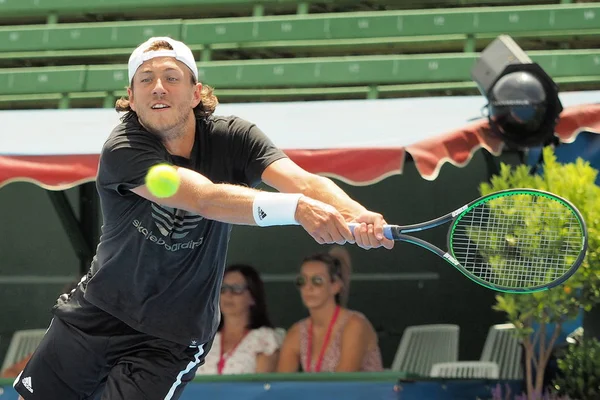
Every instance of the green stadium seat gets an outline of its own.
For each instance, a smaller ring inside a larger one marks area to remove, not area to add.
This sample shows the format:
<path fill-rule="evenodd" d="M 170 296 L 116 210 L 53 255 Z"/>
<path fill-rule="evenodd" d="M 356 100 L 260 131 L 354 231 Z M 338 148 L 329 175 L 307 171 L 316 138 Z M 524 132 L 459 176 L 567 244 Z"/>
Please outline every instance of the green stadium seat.
<path fill-rule="evenodd" d="M 54 23 L 58 22 L 103 21 L 135 19 L 180 18 L 185 17 L 192 18 L 261 15 L 267 13 L 282 13 L 293 14 L 297 12 L 306 12 L 308 2 L 305 3 L 295 0 L 139 0 L 1 0 L 0 4 L 0 24 L 38 23 L 43 22 Z M 333 4 L 334 0 L 309 0 L 321 4 Z"/>
<path fill-rule="evenodd" d="M 50 15 L 55 19 L 61 18 L 80 17 L 88 15 L 115 16 L 127 16 L 136 17 L 152 15 L 156 16 L 175 15 L 183 16 L 194 12 L 199 18 L 212 15 L 223 16 L 223 14 L 236 15 L 261 15 L 265 12 L 282 13 L 305 13 L 317 11 L 339 11 L 363 9 L 409 9 L 466 6 L 490 5 L 547 4 L 565 3 L 564 0 L 449 0 L 373 0 L 368 2 L 352 0 L 168 0 L 6 0 L 0 1 L 0 22 L 13 19 L 46 18 Z"/>
<path fill-rule="evenodd" d="M 13 52 L 24 51 L 82 49 L 86 50 L 95 49 L 105 49 L 121 47 L 133 47 L 153 36 L 169 36 L 180 40 L 181 20 L 161 20 L 159 21 L 151 21 L 119 23 L 92 23 L 22 26 L 0 27 L 0 52 Z"/>
<path fill-rule="evenodd" d="M 68 66 L 59 68 L 53 67 L 29 68 L 0 69 L 0 91 L 3 95 L 16 94 L 24 94 L 51 93 L 55 92 L 59 93 L 78 92 L 84 90 L 84 84 L 86 76 L 86 66 Z"/>
<path fill-rule="evenodd" d="M 32 64 L 38 61 L 56 64 L 61 60 L 60 64 L 81 64 L 80 60 L 83 59 L 88 63 L 103 62 L 111 62 L 115 63 L 128 58 L 132 51 L 132 46 L 125 48 L 116 48 L 88 50 L 64 50 L 32 51 L 0 52 L 0 65 L 3 61 L 7 64 L 17 64 L 21 63 Z"/>
<path fill-rule="evenodd" d="M 121 12 L 135 10 L 142 14 L 145 10 L 183 9 L 191 7 L 198 9 L 209 6 L 222 5 L 226 5 L 232 8 L 238 5 L 250 5 L 258 2 L 254 0 L 171 0 L 167 1 L 163 0 L 42 0 L 5 0 L 0 3 L 0 13 L 3 17 L 16 16 L 33 16 L 46 15 L 49 13 L 56 13 L 59 15 L 77 15 L 85 13 L 100 13 L 115 14 Z M 281 2 L 296 3 L 292 0 L 261 0 L 260 3 L 267 3 L 272 2 L 281 3 Z"/>
<path fill-rule="evenodd" d="M 548 31 L 598 29 L 600 25 L 600 4 L 577 4 L 531 7 L 494 7 L 455 9 L 371 12 L 251 18 L 227 18 L 204 20 L 184 20 L 182 36 L 186 43 L 210 45 L 222 43 L 237 43 L 305 40 L 357 39 L 395 37 L 401 36 L 405 37 L 431 35 L 467 35 L 535 32 Z"/>
<path fill-rule="evenodd" d="M 391 56 L 292 59 L 288 60 L 250 60 L 231 62 L 212 62 L 199 65 L 199 74 L 202 81 L 217 88 L 301 87 L 372 84 L 456 80 L 464 79 L 475 59 L 472 55 L 459 54 L 452 56 L 431 56 L 427 57 Z M 85 90 L 93 91 L 102 90 L 119 90 L 127 86 L 127 74 L 126 65 L 109 66 L 89 66 Z"/>

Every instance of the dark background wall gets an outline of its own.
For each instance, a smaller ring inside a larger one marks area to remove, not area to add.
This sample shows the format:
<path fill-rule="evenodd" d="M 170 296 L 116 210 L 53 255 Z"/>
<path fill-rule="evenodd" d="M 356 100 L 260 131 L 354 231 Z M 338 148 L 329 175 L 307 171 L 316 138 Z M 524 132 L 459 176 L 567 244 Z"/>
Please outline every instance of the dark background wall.
<path fill-rule="evenodd" d="M 419 247 L 400 243 L 391 251 L 381 249 L 365 251 L 354 246 L 350 248 L 355 274 L 437 273 L 440 279 L 389 279 L 352 281 L 349 306 L 364 313 L 372 322 L 379 333 L 385 367 L 391 364 L 403 330 L 410 325 L 434 323 L 455 323 L 460 325 L 460 359 L 475 359 L 479 357 L 489 325 L 504 322 L 504 316 L 491 310 L 495 293 L 473 283 L 445 262 Z M 70 280 L 79 279 L 79 262 L 46 191 L 30 183 L 12 183 L 0 189 L 0 305 L 0 358 L 4 354 L 14 330 L 46 327 L 50 319 L 50 309 L 63 286 Z M 421 178 L 409 160 L 402 175 L 394 176 L 373 185 L 361 187 L 351 186 L 338 182 L 350 195 L 370 209 L 381 212 L 389 223 L 407 224 L 420 222 L 451 211 L 478 196 L 478 184 L 488 179 L 489 171 L 482 152 L 478 152 L 465 168 L 457 168 L 448 164 L 444 166 L 437 180 L 430 182 Z M 311 253 L 324 250 L 299 227 L 282 227 L 262 228 L 234 226 L 229 253 L 229 262 L 250 262 L 269 277 L 285 275 L 285 281 L 269 281 L 266 286 L 270 310 L 275 324 L 285 328 L 306 315 L 290 277 L 297 273 L 301 259 Z M 434 231 L 422 233 L 421 237 L 445 247 L 446 231 L 441 228 Z M 78 188 L 65 192 L 78 214 Z M 495 161 L 516 162 L 515 156 L 505 155 Z M 45 276 L 45 283 L 35 283 L 35 277 Z"/>

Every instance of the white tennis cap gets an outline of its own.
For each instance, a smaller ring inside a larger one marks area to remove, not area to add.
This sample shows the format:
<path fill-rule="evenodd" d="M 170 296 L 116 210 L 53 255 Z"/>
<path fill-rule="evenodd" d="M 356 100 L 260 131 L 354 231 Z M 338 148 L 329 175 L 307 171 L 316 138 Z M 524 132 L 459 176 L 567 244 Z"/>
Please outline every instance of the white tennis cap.
<path fill-rule="evenodd" d="M 192 52 L 188 46 L 181 42 L 168 37 L 152 37 L 135 49 L 131 55 L 128 62 L 128 69 L 129 83 L 131 84 L 134 75 L 137 70 L 145 61 L 158 57 L 172 57 L 185 64 L 190 69 L 197 80 L 198 80 L 198 69 Z M 174 50 L 163 49 L 154 51 L 146 51 L 155 41 L 165 41 L 169 43 Z"/>

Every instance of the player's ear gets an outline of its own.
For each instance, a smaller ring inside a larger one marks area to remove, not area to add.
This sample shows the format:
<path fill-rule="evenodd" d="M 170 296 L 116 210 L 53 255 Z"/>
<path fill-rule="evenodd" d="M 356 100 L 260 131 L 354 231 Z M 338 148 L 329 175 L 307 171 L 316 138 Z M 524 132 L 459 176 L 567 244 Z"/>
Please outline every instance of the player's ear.
<path fill-rule="evenodd" d="M 133 111 L 135 111 L 134 99 L 132 87 L 128 87 L 127 90 L 129 102 L 130 106 Z"/>
<path fill-rule="evenodd" d="M 195 84 L 195 86 L 193 94 L 193 100 L 192 98 L 193 104 L 193 108 L 194 108 L 199 105 L 202 99 L 202 83 L 199 82 Z"/>

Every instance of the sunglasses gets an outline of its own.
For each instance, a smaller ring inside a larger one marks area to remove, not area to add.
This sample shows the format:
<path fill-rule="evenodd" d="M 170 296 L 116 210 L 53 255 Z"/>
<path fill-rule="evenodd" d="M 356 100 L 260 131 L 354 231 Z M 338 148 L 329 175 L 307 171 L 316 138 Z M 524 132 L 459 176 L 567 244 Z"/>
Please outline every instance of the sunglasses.
<path fill-rule="evenodd" d="M 247 286 L 245 285 L 234 284 L 232 285 L 227 284 L 223 284 L 220 291 L 222 295 L 223 294 L 229 291 L 230 292 L 235 295 L 241 295 L 246 289 L 247 291 Z"/>
<path fill-rule="evenodd" d="M 303 287 L 310 281 L 313 286 L 318 287 L 322 286 L 324 282 L 324 278 L 320 276 L 316 275 L 312 276 L 308 279 L 302 275 L 298 275 L 300 276 L 297 276 L 294 283 L 299 288 Z"/>

